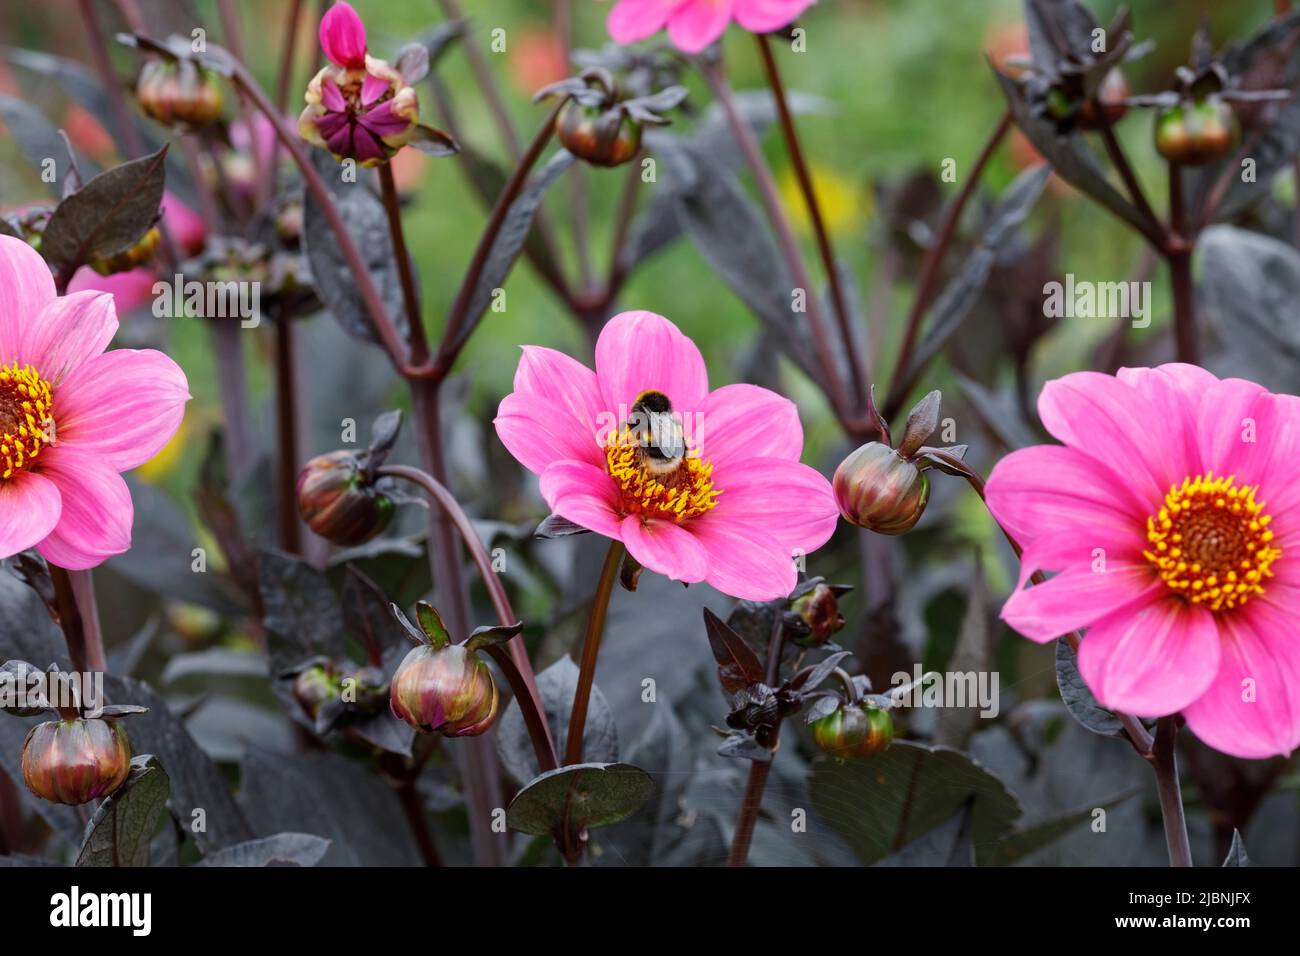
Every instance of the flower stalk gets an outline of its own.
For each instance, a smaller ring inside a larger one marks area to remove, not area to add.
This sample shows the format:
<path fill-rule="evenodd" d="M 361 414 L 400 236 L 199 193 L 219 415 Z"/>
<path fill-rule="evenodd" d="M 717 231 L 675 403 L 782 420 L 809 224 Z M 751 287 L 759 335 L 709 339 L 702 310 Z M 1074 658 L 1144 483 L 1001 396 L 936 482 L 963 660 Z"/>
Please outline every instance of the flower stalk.
<path fill-rule="evenodd" d="M 835 318 L 847 361 L 853 400 L 862 409 L 871 401 L 868 376 L 864 369 L 861 354 L 855 343 L 850 325 L 851 315 L 844 291 L 842 278 L 817 196 L 814 184 L 797 131 L 777 62 L 767 34 L 754 34 L 769 86 L 773 94 L 787 151 L 792 163 L 812 226 L 835 309 Z"/>
<path fill-rule="evenodd" d="M 625 547 L 621 541 L 612 541 L 606 556 L 593 600 L 581 656 L 580 669 L 569 724 L 564 756 L 565 765 L 581 763 L 583 758 L 583 740 L 590 696 L 594 683 L 596 664 L 609 604 L 625 552 Z"/>
<path fill-rule="evenodd" d="M 1179 717 L 1175 715 L 1158 718 L 1152 763 L 1155 770 L 1165 833 L 1171 867 L 1189 867 L 1193 866 L 1180 787 L 1175 749 Z"/>
<path fill-rule="evenodd" d="M 765 761 L 751 761 L 740 813 L 727 863 L 728 867 L 742 868 L 746 863 L 765 787 L 775 755 L 774 751 L 778 744 L 781 722 L 778 718 L 772 732 L 771 746 L 773 758 Z M 777 614 L 769 641 L 766 669 L 766 682 L 769 687 L 775 687 L 779 680 L 780 665 L 784 647 L 784 629 L 781 616 Z"/>
<path fill-rule="evenodd" d="M 813 287 L 787 215 L 781 206 L 774 178 L 751 129 L 740 113 L 721 64 L 699 59 L 700 70 L 724 111 L 729 126 L 757 182 L 763 206 L 776 235 L 780 249 L 796 285 L 806 292 L 807 316 L 809 329 L 823 377 L 822 386 L 837 417 L 843 422 L 851 419 L 851 411 L 826 330 L 819 297 Z"/>

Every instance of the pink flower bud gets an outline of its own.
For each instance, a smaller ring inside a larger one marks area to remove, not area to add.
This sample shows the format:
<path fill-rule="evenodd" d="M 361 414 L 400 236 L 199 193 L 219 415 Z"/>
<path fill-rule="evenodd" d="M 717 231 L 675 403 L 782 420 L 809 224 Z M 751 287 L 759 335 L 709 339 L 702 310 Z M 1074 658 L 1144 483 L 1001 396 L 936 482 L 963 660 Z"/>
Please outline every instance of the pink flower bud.
<path fill-rule="evenodd" d="M 884 534 L 896 535 L 911 529 L 921 517 L 928 501 L 929 479 L 915 463 L 907 460 L 896 451 L 883 443 L 872 442 L 863 445 L 849 455 L 837 469 L 832 482 L 838 506 L 843 517 L 855 525 Z"/>
<path fill-rule="evenodd" d="M 23 747 L 21 763 L 24 780 L 33 794 L 52 803 L 78 805 L 110 794 L 119 788 L 129 774 L 131 754 L 125 731 L 117 721 L 101 719 L 65 719 L 38 724 L 28 735 Z"/>
<path fill-rule="evenodd" d="M 495 719 L 498 707 L 498 692 L 489 667 L 463 644 L 447 644 L 442 646 L 424 645 L 413 648 L 396 670 L 391 682 L 390 705 L 394 715 L 422 733 L 439 733 L 449 737 L 474 736 L 487 730 Z"/>

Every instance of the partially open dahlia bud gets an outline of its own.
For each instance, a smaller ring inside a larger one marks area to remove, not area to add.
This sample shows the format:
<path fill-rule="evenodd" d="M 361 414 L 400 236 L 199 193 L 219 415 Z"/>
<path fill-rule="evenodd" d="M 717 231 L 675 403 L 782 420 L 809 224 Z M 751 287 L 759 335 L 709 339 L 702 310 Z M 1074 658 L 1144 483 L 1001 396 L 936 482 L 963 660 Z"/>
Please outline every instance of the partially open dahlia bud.
<path fill-rule="evenodd" d="M 124 728 L 115 720 L 92 718 L 51 720 L 38 725 L 28 734 L 22 750 L 21 763 L 24 780 L 32 793 L 52 803 L 77 805 L 112 794 L 127 778 L 130 768 L 131 752 Z"/>
<path fill-rule="evenodd" d="M 830 714 L 813 722 L 812 733 L 816 746 L 825 753 L 840 759 L 871 756 L 881 752 L 889 746 L 893 735 L 893 721 L 888 710 L 858 702 L 843 705 Z"/>
<path fill-rule="evenodd" d="M 349 3 L 336 3 L 325 15 L 320 26 L 320 43 L 329 63 L 310 81 L 305 96 L 307 106 L 299 118 L 299 134 L 307 141 L 329 150 L 337 160 L 354 159 L 363 166 L 376 166 L 385 162 L 416 135 L 419 120 L 417 93 L 400 72 L 385 61 L 368 55 L 364 23 Z"/>
<path fill-rule="evenodd" d="M 138 78 L 136 90 L 137 98 L 143 111 L 154 120 L 170 126 L 182 125 L 192 128 L 204 127 L 216 121 L 221 115 L 223 100 L 220 84 L 215 74 L 188 60 L 157 58 L 146 61 Z"/>
<path fill-rule="evenodd" d="M 441 647 L 429 645 L 413 648 L 399 666 L 391 680 L 390 703 L 393 714 L 420 732 L 441 734 L 449 737 L 474 736 L 487 730 L 495 719 L 498 707 L 498 692 L 489 668 L 474 652 L 459 644 L 448 644 Z"/>
<path fill-rule="evenodd" d="M 377 489 L 367 475 L 359 456 L 351 451 L 341 450 L 318 456 L 307 462 L 297 479 L 297 499 L 300 516 L 313 532 L 340 546 L 355 546 L 374 538 L 386 528 L 392 519 L 395 509 L 393 501 Z"/>
<path fill-rule="evenodd" d="M 863 528 L 889 535 L 901 534 L 911 529 L 922 516 L 929 498 L 929 477 L 914 463 L 904 458 L 898 451 L 881 442 L 869 442 L 851 453 L 837 468 L 832 483 L 841 514 L 848 521 Z"/>

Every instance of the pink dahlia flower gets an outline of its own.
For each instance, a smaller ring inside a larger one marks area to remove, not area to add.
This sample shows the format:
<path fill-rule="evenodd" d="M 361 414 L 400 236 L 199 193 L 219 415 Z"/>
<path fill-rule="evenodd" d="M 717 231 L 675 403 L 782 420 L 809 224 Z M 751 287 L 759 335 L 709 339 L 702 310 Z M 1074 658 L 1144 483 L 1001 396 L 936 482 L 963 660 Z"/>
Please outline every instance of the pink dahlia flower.
<path fill-rule="evenodd" d="M 1171 364 L 1152 369 L 1124 369 L 1116 377 L 1090 372 L 1074 373 L 1045 385 L 1037 406 L 1046 429 L 1064 444 L 1016 450 L 996 466 L 987 484 L 988 505 L 999 522 L 1024 545 L 1020 586 L 1037 569 L 1060 572 L 1043 584 L 1016 591 L 1003 607 L 1002 618 L 1023 635 L 1044 642 L 1086 626 L 1078 661 L 1083 678 L 1103 706 L 1145 717 L 1182 712 L 1196 736 L 1223 752 L 1254 759 L 1291 752 L 1300 742 L 1300 483 L 1294 476 L 1300 456 L 1300 400 L 1239 379 L 1221 380 L 1193 365 Z"/>
<path fill-rule="evenodd" d="M 299 118 L 299 134 L 307 141 L 327 149 L 339 160 L 354 159 L 364 166 L 381 165 L 412 138 L 418 125 L 418 100 L 415 90 L 386 62 L 368 55 L 365 28 L 358 14 L 348 3 L 340 2 L 331 7 L 321 21 L 319 34 L 321 47 L 330 62 L 310 81 L 305 97 L 307 106 Z"/>
<path fill-rule="evenodd" d="M 793 555 L 810 553 L 828 541 L 839 514 L 830 485 L 821 474 L 799 462 L 804 438 L 795 404 L 768 390 L 743 383 L 709 391 L 706 367 L 697 346 L 666 318 L 649 312 L 625 312 L 609 320 L 596 344 L 594 372 L 566 355 L 547 348 L 525 346 L 511 393 L 502 401 L 494 424 L 504 445 L 526 468 L 540 476 L 540 491 L 553 512 L 585 528 L 623 542 L 631 556 L 646 567 L 682 582 L 706 581 L 727 595 L 767 601 L 787 595 L 797 583 Z"/>
<path fill-rule="evenodd" d="M 666 26 L 672 43 L 685 53 L 699 53 L 720 38 L 731 21 L 754 33 L 768 33 L 788 26 L 816 0 L 619 0 L 609 14 L 607 21 L 608 32 L 617 43 L 626 45 L 647 38 Z"/>
<path fill-rule="evenodd" d="M 57 297 L 51 273 L 37 252 L 19 239 L 0 236 L 0 559 L 34 547 L 51 563 L 70 569 L 86 569 L 130 548 L 133 507 L 122 473 L 151 459 L 171 438 L 179 426 L 189 394 L 184 373 L 170 358 L 154 350 L 105 350 L 118 326 L 112 296 L 91 290 Z"/>

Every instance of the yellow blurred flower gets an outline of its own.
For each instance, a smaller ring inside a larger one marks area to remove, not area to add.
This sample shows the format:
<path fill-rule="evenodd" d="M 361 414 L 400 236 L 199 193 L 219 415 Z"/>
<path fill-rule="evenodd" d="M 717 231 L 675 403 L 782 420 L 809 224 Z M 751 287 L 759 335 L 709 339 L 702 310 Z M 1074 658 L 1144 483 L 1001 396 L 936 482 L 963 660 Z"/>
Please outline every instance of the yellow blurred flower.
<path fill-rule="evenodd" d="M 870 218 L 872 211 L 872 197 L 870 192 L 834 169 L 814 163 L 809 164 L 816 196 L 828 232 L 834 235 L 848 234 Z M 787 168 L 781 173 L 778 185 L 784 206 L 789 211 L 794 225 L 803 234 L 812 234 L 812 225 L 794 168 Z"/>
<path fill-rule="evenodd" d="M 168 443 L 153 457 L 135 470 L 134 474 L 146 481 L 155 484 L 161 483 L 172 473 L 181 459 L 189 430 L 188 420 L 184 420 L 179 428 Z"/>

